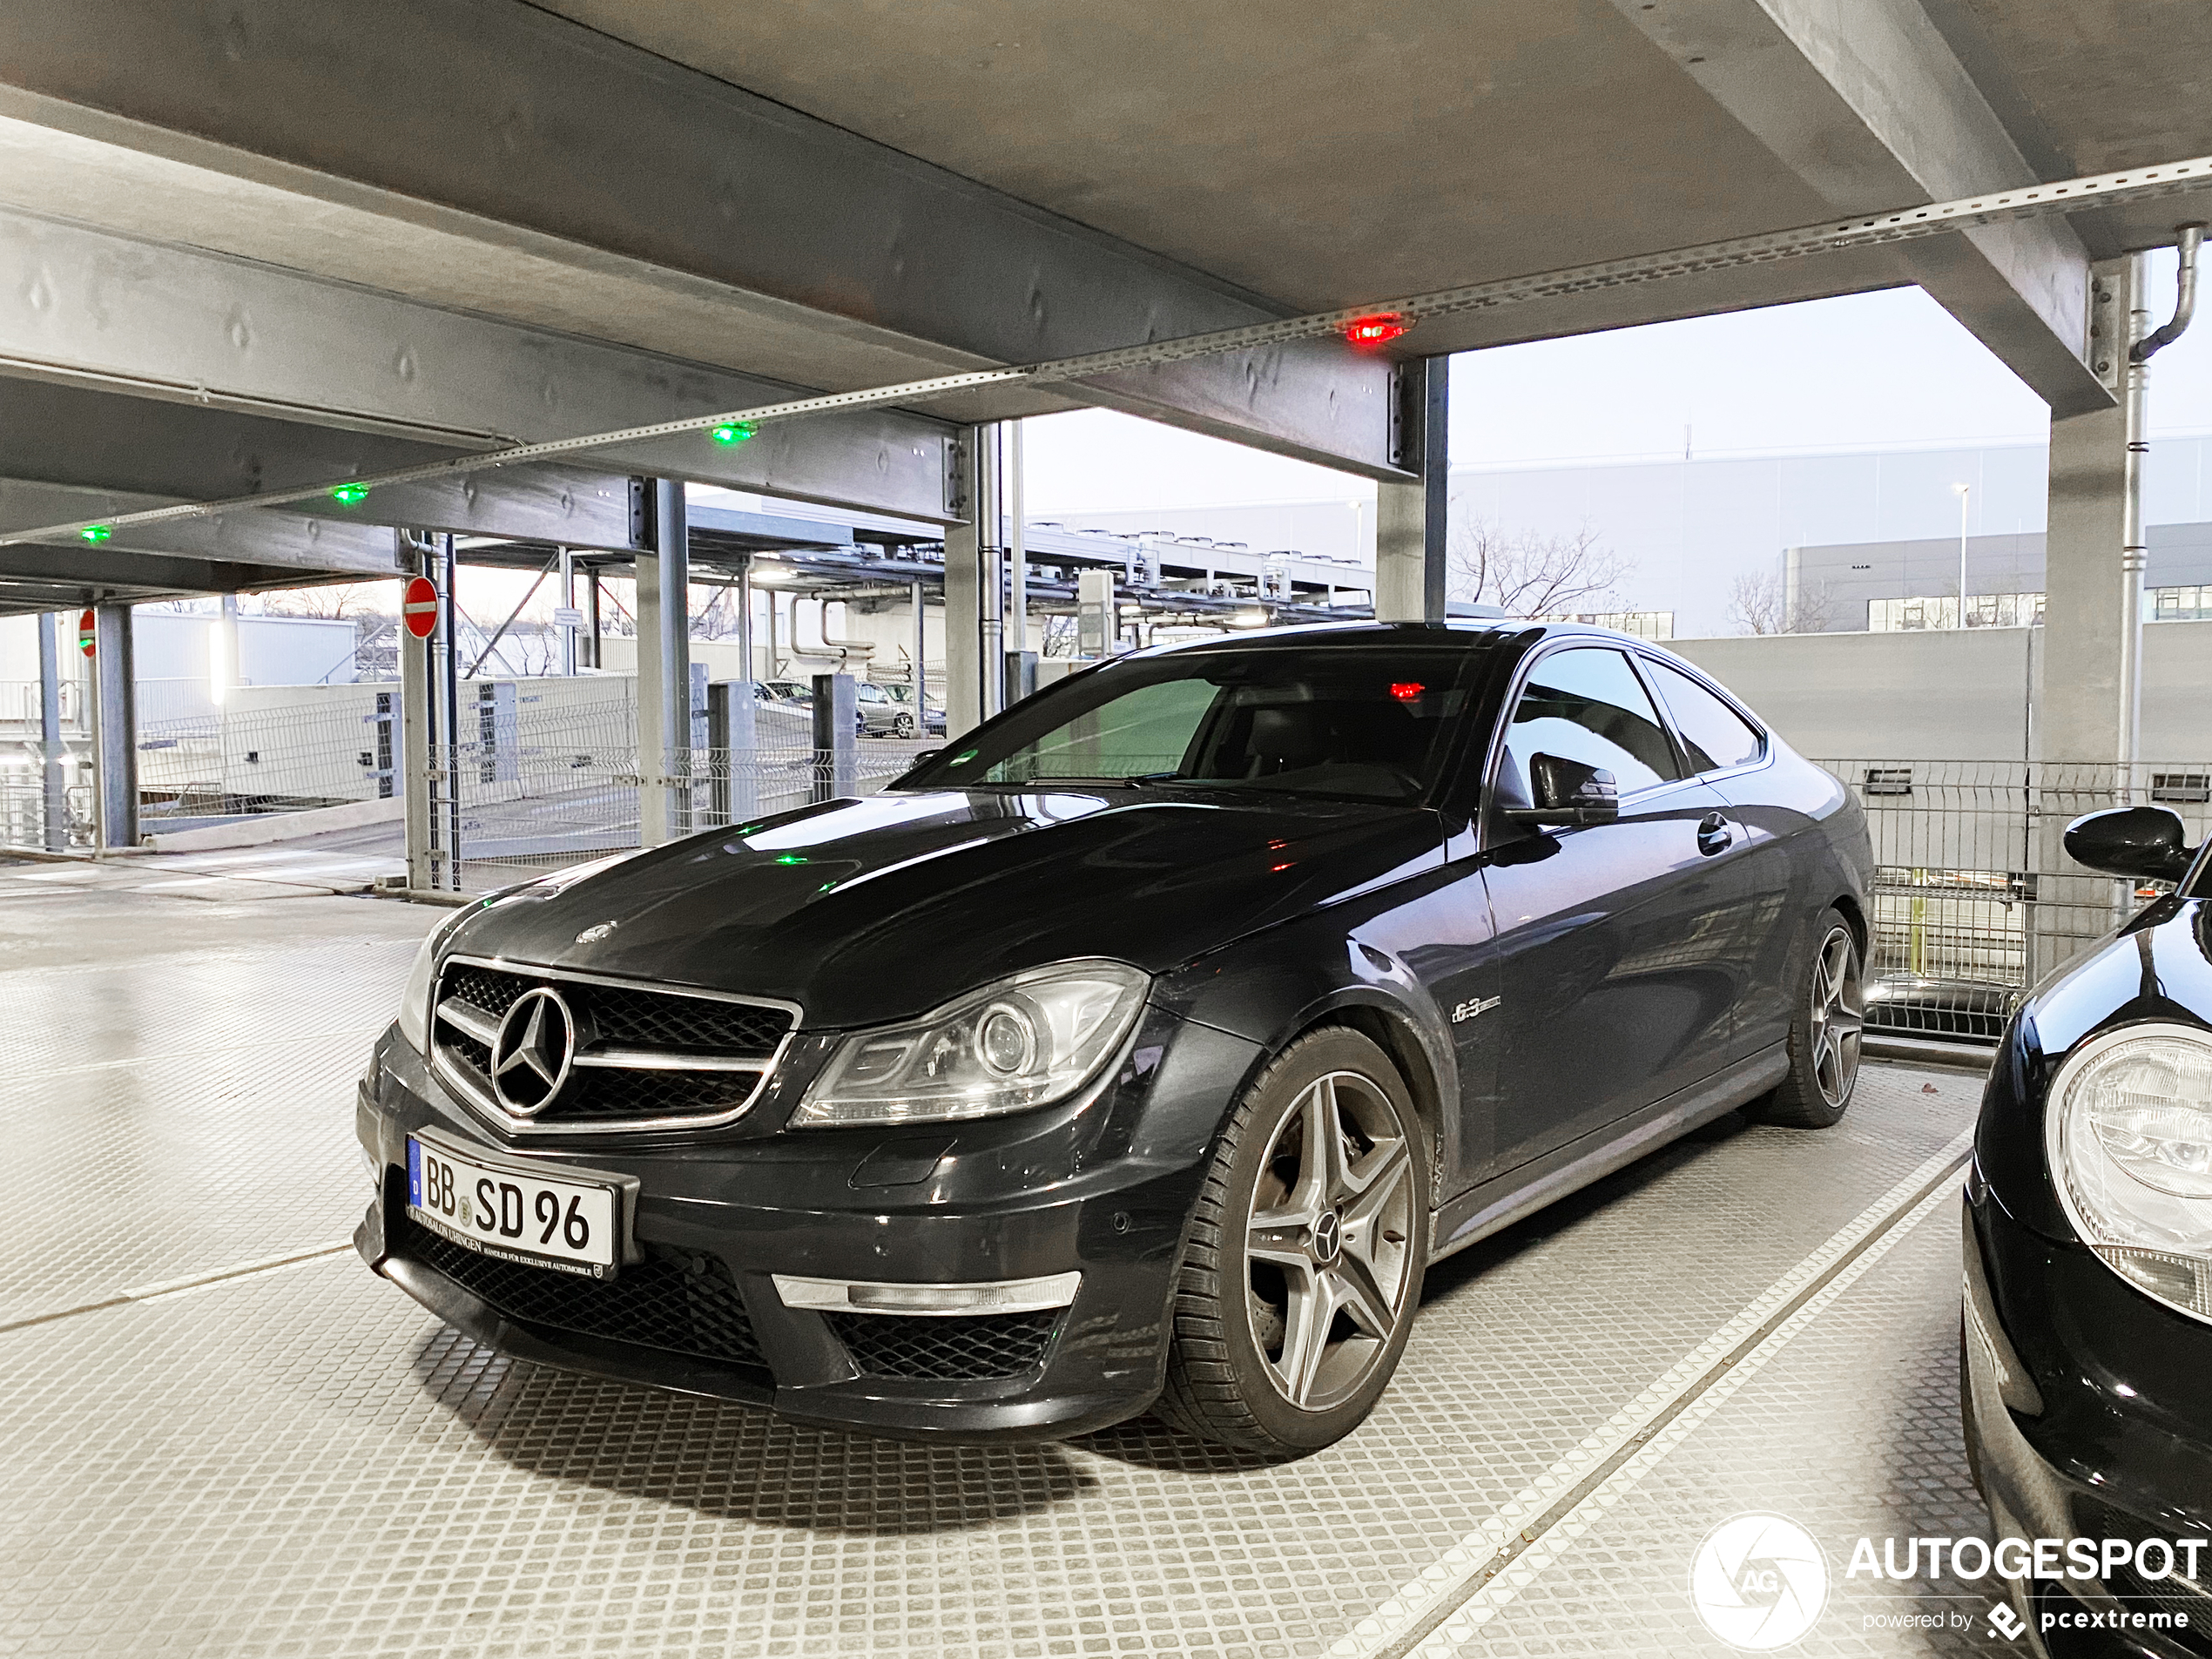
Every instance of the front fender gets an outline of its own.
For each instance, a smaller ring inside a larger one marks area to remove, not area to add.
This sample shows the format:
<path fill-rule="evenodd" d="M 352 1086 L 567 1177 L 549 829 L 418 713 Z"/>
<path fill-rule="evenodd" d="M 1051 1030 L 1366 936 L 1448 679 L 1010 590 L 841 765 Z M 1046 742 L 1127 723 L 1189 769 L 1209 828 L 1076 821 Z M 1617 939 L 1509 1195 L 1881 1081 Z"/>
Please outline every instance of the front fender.
<path fill-rule="evenodd" d="M 1256 1044 L 1254 1061 L 1238 1093 L 1302 1032 L 1332 1020 L 1353 1024 L 1383 1038 L 1431 1125 L 1435 1145 L 1436 1193 L 1448 1191 L 1461 1164 L 1460 1086 L 1455 1053 L 1444 1015 L 1429 993 L 1391 954 L 1346 935 L 1344 915 L 1324 915 L 1248 937 L 1161 978 L 1152 1000 L 1186 1020 Z"/>

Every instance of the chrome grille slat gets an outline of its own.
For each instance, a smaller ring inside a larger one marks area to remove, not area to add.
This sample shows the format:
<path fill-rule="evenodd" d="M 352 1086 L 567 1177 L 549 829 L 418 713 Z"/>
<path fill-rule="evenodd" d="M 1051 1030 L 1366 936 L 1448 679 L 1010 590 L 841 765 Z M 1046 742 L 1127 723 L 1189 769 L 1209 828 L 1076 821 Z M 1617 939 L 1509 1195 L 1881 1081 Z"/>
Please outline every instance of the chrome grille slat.
<path fill-rule="evenodd" d="M 791 1003 L 722 993 L 686 990 L 485 959 L 454 957 L 443 963 L 434 1001 L 434 1063 L 442 1081 L 508 1136 L 584 1135 L 716 1127 L 736 1121 L 757 1101 L 797 1027 L 799 1009 Z M 533 987 L 557 989 L 577 1024 L 570 1076 L 550 1103 L 531 1115 L 505 1106 L 491 1082 L 489 1061 L 507 1014 Z M 667 1046 L 635 1039 L 664 1037 Z"/>

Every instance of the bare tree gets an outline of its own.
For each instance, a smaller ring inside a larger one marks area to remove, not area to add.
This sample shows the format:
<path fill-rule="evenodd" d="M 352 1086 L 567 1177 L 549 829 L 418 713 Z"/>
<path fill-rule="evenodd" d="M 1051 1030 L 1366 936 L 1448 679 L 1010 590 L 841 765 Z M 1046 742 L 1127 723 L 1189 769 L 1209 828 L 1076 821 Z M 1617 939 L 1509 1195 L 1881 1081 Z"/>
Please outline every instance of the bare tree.
<path fill-rule="evenodd" d="M 1531 529 L 1506 530 L 1494 521 L 1477 520 L 1460 527 L 1451 536 L 1448 553 L 1451 587 L 1456 597 L 1498 606 L 1513 616 L 1543 617 L 1605 609 L 1633 562 L 1603 546 L 1595 530 L 1587 523 L 1571 534 L 1546 533 Z"/>
<path fill-rule="evenodd" d="M 1740 574 L 1731 583 L 1728 617 L 1742 631 L 1759 636 L 1825 632 L 1832 604 L 1830 590 L 1824 583 L 1801 588 L 1793 600 L 1779 572 L 1770 571 Z"/>
<path fill-rule="evenodd" d="M 266 592 L 262 597 L 264 610 L 267 614 L 323 619 L 347 619 L 378 612 L 381 583 L 346 583 Z"/>

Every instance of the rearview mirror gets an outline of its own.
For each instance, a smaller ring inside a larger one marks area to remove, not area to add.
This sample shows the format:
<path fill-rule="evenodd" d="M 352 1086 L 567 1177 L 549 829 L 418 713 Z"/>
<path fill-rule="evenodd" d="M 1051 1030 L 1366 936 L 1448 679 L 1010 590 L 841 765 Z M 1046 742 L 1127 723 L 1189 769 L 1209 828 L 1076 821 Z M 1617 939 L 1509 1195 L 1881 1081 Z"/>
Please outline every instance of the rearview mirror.
<path fill-rule="evenodd" d="M 1532 807 L 1507 809 L 1505 815 L 1513 821 L 1537 825 L 1595 825 L 1615 822 L 1618 816 L 1618 790 L 1611 772 L 1568 759 L 1539 753 L 1530 759 L 1530 784 L 1536 804 Z"/>
<path fill-rule="evenodd" d="M 2064 834 L 2065 853 L 2078 863 L 2101 873 L 2128 878 L 2178 881 L 2188 873 L 2196 852 L 2186 846 L 2187 830 L 2180 815 L 2163 806 L 2138 806 L 2103 810 L 2081 816 L 2069 824 Z"/>

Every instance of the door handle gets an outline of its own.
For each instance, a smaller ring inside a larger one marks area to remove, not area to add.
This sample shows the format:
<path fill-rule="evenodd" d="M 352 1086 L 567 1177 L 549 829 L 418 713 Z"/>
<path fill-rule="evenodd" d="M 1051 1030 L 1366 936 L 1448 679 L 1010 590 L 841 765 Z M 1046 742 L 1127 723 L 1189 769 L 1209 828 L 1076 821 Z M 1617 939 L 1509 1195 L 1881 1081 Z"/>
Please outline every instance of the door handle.
<path fill-rule="evenodd" d="M 1698 825 L 1696 839 L 1699 851 L 1705 855 L 1715 855 L 1732 846 L 1733 837 L 1729 822 L 1722 813 L 1716 812 L 1708 814 Z"/>

